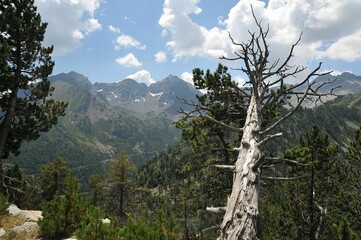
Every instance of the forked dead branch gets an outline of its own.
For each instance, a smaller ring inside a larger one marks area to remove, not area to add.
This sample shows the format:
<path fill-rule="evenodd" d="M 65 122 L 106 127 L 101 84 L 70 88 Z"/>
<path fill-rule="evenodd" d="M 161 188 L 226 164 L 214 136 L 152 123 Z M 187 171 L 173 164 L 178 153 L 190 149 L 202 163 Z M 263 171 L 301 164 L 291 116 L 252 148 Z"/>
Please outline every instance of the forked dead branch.
<path fill-rule="evenodd" d="M 217 164 L 212 166 L 225 170 L 233 171 L 233 186 L 226 207 L 208 208 L 213 212 L 225 212 L 221 226 L 219 240 L 247 239 L 252 240 L 261 238 L 259 219 L 260 173 L 260 169 L 266 164 L 301 164 L 296 161 L 266 156 L 263 145 L 267 142 L 283 135 L 275 130 L 297 111 L 307 99 L 317 102 L 322 101 L 324 97 L 334 95 L 333 90 L 326 92 L 320 92 L 330 81 L 318 85 L 313 81 L 314 77 L 329 74 L 327 73 L 318 73 L 321 67 L 321 63 L 300 80 L 300 75 L 308 71 L 306 67 L 290 65 L 290 62 L 294 55 L 295 48 L 301 40 L 302 33 L 296 43 L 292 45 L 285 60 L 278 59 L 274 62 L 270 62 L 270 52 L 267 38 L 270 28 L 264 29 L 253 13 L 258 32 L 249 32 L 250 41 L 239 43 L 229 34 L 232 44 L 239 47 L 239 51 L 234 52 L 234 57 L 228 57 L 222 56 L 221 59 L 240 62 L 242 67 L 235 69 L 247 74 L 248 80 L 244 87 L 234 85 L 234 92 L 237 92 L 242 100 L 236 102 L 244 104 L 240 107 L 234 107 L 235 102 L 230 104 L 229 108 L 243 110 L 243 113 L 236 113 L 240 116 L 245 116 L 244 120 L 239 120 L 243 125 L 238 127 L 215 118 L 210 108 L 201 104 L 192 102 L 186 103 L 193 106 L 194 110 L 189 112 L 181 111 L 184 115 L 184 120 L 191 120 L 197 118 L 202 118 L 224 129 L 236 132 L 242 136 L 238 146 L 235 150 L 239 153 L 234 165 L 223 165 Z M 276 117 L 273 113 L 280 107 L 290 103 L 290 98 L 297 99 L 285 115 Z M 290 78 L 298 78 L 298 83 L 290 85 L 285 82 Z M 194 79 L 199 77 L 194 70 Z M 288 178 L 278 178 L 283 181 Z M 208 76 L 201 76 L 206 80 Z"/>

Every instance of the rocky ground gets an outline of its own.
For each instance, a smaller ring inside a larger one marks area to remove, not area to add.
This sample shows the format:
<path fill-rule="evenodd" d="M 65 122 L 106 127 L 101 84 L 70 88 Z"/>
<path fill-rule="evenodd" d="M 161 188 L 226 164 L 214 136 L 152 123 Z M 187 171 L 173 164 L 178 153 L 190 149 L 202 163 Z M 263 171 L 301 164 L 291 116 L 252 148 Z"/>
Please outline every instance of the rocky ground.
<path fill-rule="evenodd" d="M 40 229 L 37 223 L 38 219 L 42 218 L 41 211 L 21 210 L 15 205 L 10 205 L 8 209 L 10 215 L 3 216 L 0 220 L 0 240 L 8 240 L 12 239 L 25 240 L 31 240 L 40 239 Z"/>

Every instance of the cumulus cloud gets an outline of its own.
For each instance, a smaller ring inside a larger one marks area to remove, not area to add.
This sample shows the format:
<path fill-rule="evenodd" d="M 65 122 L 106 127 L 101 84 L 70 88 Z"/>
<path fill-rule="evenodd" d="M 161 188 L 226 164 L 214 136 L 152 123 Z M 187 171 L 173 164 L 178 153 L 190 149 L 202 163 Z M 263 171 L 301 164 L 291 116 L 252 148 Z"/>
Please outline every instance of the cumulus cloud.
<path fill-rule="evenodd" d="M 352 34 L 346 36 L 339 39 L 335 42 L 330 45 L 325 51 L 321 52 L 319 52 L 318 57 L 319 58 L 327 57 L 331 59 L 339 59 L 350 62 L 361 60 L 361 29 L 359 29 L 359 30 Z"/>
<path fill-rule="evenodd" d="M 181 79 L 182 79 L 187 82 L 192 84 L 192 85 L 194 84 L 193 79 L 193 74 L 190 72 L 184 72 L 183 74 L 182 72 Z"/>
<path fill-rule="evenodd" d="M 91 33 L 98 30 L 102 27 L 98 20 L 94 18 L 94 13 L 100 6 L 101 0 L 35 0 L 35 4 L 38 8 L 38 10 L 42 17 L 42 21 L 48 22 L 48 25 L 44 41 L 44 46 L 54 45 L 54 54 L 59 55 L 65 54 L 81 46 L 81 40 Z"/>
<path fill-rule="evenodd" d="M 279 58 L 284 59 L 292 44 L 296 42 L 301 33 L 303 33 L 301 41 L 295 51 L 295 57 L 292 63 L 305 66 L 312 60 L 326 58 L 348 61 L 356 61 L 361 59 L 361 19 L 359 15 L 361 8 L 360 0 L 337 1 L 329 0 L 269 0 L 268 4 L 260 0 L 241 0 L 229 11 L 228 16 L 220 16 L 218 26 L 211 28 L 207 28 L 190 19 L 190 14 L 201 14 L 202 10 L 199 6 L 200 0 L 186 0 L 182 1 L 172 0 L 164 0 L 163 13 L 159 20 L 159 24 L 163 29 L 163 37 L 169 38 L 167 45 L 172 51 L 174 61 L 184 57 L 197 56 L 217 58 L 223 55 L 228 56 L 233 56 L 233 52 L 237 50 L 237 46 L 232 45 L 228 36 L 229 31 L 236 42 L 244 42 L 250 38 L 248 31 L 258 31 L 252 15 L 251 4 L 258 19 L 266 28 L 268 22 L 270 27 L 268 38 L 272 57 L 271 61 L 275 61 Z"/>
<path fill-rule="evenodd" d="M 198 54 L 205 40 L 204 32 L 203 28 L 195 23 L 189 18 L 188 14 L 199 14 L 202 10 L 197 6 L 198 0 L 186 0 L 182 1 L 170 0 L 166 0 L 164 4 L 163 13 L 159 20 L 159 24 L 168 31 L 172 34 L 172 40 L 168 41 L 167 44 L 169 47 L 173 49 L 175 59 L 187 56 L 193 56 Z"/>
<path fill-rule="evenodd" d="M 109 25 L 108 28 L 111 32 L 118 33 L 120 33 L 121 32 L 119 28 L 112 25 Z"/>
<path fill-rule="evenodd" d="M 102 26 L 98 21 L 98 20 L 94 18 L 91 18 L 87 20 L 84 30 L 88 33 L 90 33 L 101 29 L 102 27 Z"/>
<path fill-rule="evenodd" d="M 131 53 L 130 53 L 125 56 L 121 57 L 119 57 L 115 60 L 117 64 L 118 64 L 125 67 L 138 67 L 142 66 L 142 63 Z"/>
<path fill-rule="evenodd" d="M 164 51 L 160 51 L 158 52 L 154 55 L 155 59 L 155 61 L 159 63 L 166 62 L 167 60 L 166 53 Z"/>
<path fill-rule="evenodd" d="M 149 86 L 151 84 L 155 82 L 152 78 L 150 73 L 149 72 L 145 70 L 142 70 L 128 76 L 125 78 L 129 78 L 134 80 L 140 83 L 144 83 Z"/>
<path fill-rule="evenodd" d="M 133 37 L 128 35 L 120 35 L 116 40 L 116 49 L 120 49 L 122 47 L 128 48 L 130 47 L 134 47 L 140 49 L 144 49 L 147 47 L 143 44 L 142 44 Z"/>

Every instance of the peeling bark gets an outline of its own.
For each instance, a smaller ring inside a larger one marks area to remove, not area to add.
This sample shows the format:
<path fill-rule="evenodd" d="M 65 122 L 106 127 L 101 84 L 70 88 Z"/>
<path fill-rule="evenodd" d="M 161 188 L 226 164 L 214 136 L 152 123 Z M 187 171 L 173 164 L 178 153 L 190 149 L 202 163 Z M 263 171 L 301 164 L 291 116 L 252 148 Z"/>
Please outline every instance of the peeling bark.
<path fill-rule="evenodd" d="M 259 130 L 261 126 L 262 120 L 260 113 L 260 104 L 254 95 L 251 99 L 247 114 L 243 135 L 239 149 L 239 153 L 235 167 L 233 179 L 233 186 L 231 195 L 228 200 L 227 207 L 221 227 L 221 234 L 218 240 L 232 240 L 241 239 L 248 240 L 260 239 L 257 231 L 259 222 L 259 194 L 260 186 L 258 174 L 252 168 L 260 156 L 260 150 L 258 146 L 259 136 Z"/>

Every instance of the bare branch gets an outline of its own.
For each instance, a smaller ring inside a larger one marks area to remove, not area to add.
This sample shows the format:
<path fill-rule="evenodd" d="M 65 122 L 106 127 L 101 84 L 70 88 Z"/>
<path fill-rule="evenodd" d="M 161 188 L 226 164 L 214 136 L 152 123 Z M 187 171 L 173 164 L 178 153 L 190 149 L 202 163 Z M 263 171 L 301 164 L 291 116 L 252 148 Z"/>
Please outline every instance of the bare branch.
<path fill-rule="evenodd" d="M 272 125 L 263 131 L 262 130 L 261 135 L 265 135 L 266 134 L 275 128 L 291 116 L 295 113 L 304 101 L 307 96 L 309 92 L 309 91 L 314 83 L 314 82 L 309 84 L 303 95 L 299 100 L 297 105 L 294 108 L 294 109 L 284 116 L 277 121 Z M 315 75 L 318 70 L 320 69 L 321 65 L 321 63 L 319 63 L 318 67 L 311 72 L 302 82 L 304 83 L 308 82 L 311 77 Z M 288 92 L 289 90 L 294 88 L 292 87 L 287 90 Z"/>
<path fill-rule="evenodd" d="M 207 228 L 206 228 L 202 230 L 202 234 L 203 233 L 215 230 L 219 230 L 220 228 L 220 226 L 212 226 Z"/>
<path fill-rule="evenodd" d="M 209 167 L 212 167 L 224 170 L 230 171 L 234 171 L 235 167 L 234 165 L 226 165 L 212 164 L 213 165 L 209 165 Z"/>
<path fill-rule="evenodd" d="M 291 164 L 304 166 L 308 166 L 308 164 L 303 164 L 295 160 L 294 160 L 283 158 L 266 157 L 265 156 L 265 160 L 268 162 L 276 164 L 281 163 L 287 163 Z"/>
<path fill-rule="evenodd" d="M 214 213 L 222 213 L 222 214 L 226 211 L 226 207 L 207 207 L 206 210 L 207 211 Z"/>
<path fill-rule="evenodd" d="M 260 146 L 261 146 L 270 140 L 274 138 L 279 137 L 283 135 L 283 133 L 275 133 L 277 134 L 268 135 L 261 141 L 257 144 Z"/>
<path fill-rule="evenodd" d="M 197 117 L 203 118 L 213 123 L 214 123 L 223 128 L 226 129 L 236 132 L 241 133 L 243 132 L 243 128 L 239 128 L 231 126 L 215 119 L 207 115 L 205 115 L 199 114 Z"/>
<path fill-rule="evenodd" d="M 305 178 L 309 178 L 311 176 L 305 176 L 289 177 L 276 177 L 264 176 L 260 176 L 261 179 L 268 180 L 279 180 L 283 181 L 292 180 L 297 180 Z"/>

